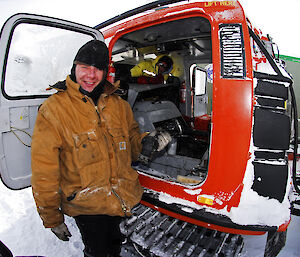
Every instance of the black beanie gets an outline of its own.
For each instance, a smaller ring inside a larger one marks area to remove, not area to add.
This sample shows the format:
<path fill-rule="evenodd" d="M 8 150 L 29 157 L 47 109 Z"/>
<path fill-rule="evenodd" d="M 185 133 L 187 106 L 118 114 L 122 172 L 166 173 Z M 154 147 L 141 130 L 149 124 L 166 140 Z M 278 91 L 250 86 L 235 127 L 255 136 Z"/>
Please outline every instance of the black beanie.
<path fill-rule="evenodd" d="M 101 41 L 97 40 L 91 40 L 81 47 L 78 51 L 76 55 L 74 60 L 74 64 L 78 63 L 77 62 L 85 64 L 96 67 L 100 70 L 104 70 L 106 71 L 108 70 L 109 60 L 109 52 L 107 47 L 105 43 Z"/>

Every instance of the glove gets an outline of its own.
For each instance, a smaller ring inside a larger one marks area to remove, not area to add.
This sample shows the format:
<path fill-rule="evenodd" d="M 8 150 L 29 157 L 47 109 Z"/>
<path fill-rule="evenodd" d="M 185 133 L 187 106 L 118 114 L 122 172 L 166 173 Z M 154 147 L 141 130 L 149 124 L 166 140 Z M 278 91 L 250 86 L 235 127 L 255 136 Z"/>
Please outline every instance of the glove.
<path fill-rule="evenodd" d="M 142 143 L 142 149 L 141 154 L 140 154 L 138 159 L 142 164 L 147 165 L 148 165 L 151 160 L 155 158 L 155 155 L 160 152 L 169 144 L 172 139 L 171 135 L 168 132 L 164 131 L 157 131 L 155 130 L 143 138 Z"/>
<path fill-rule="evenodd" d="M 158 133 L 157 137 L 158 147 L 156 151 L 159 152 L 161 151 L 171 142 L 172 138 L 170 134 L 167 132 L 166 131 Z"/>
<path fill-rule="evenodd" d="M 69 241 L 69 237 L 71 237 L 72 236 L 67 227 L 65 223 L 64 223 L 60 224 L 60 225 L 53 228 L 51 228 L 51 230 L 60 240 L 65 241 Z"/>

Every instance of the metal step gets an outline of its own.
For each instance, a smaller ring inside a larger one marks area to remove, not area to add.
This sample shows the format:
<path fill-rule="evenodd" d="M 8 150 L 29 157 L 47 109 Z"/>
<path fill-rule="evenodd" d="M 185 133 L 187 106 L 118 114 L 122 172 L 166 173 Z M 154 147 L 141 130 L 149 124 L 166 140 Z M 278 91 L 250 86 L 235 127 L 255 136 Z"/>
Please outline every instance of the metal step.
<path fill-rule="evenodd" d="M 121 223 L 121 232 L 134 244 L 137 251 L 143 256 L 176 257 L 200 257 L 227 257 L 238 256 L 243 247 L 243 238 L 239 235 L 230 234 L 208 229 L 176 219 L 140 204 L 133 209 L 133 216 L 127 219 Z"/>

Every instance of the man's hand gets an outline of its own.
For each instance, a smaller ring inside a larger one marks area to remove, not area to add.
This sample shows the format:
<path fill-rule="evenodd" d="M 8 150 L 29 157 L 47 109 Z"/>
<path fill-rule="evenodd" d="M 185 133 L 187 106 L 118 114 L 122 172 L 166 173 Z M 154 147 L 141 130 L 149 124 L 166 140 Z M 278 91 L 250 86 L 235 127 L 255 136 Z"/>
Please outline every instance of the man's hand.
<path fill-rule="evenodd" d="M 140 155 L 139 156 L 139 161 L 145 165 L 148 165 L 157 155 L 157 153 L 161 152 L 170 142 L 172 139 L 171 135 L 166 131 L 157 131 L 155 130 L 143 138 L 142 143 L 142 150 Z"/>
<path fill-rule="evenodd" d="M 60 225 L 53 228 L 51 228 L 51 231 L 61 240 L 65 241 L 69 241 L 69 237 L 71 237 L 72 236 L 67 227 L 65 224 L 66 223 L 64 223 L 60 224 Z"/>

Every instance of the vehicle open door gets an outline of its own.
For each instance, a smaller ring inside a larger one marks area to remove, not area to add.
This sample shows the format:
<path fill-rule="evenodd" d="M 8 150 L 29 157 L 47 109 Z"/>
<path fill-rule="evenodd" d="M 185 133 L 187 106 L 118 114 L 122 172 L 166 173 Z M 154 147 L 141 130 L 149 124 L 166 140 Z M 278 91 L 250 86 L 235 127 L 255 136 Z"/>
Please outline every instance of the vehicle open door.
<path fill-rule="evenodd" d="M 1 31 L 0 52 L 1 89 L 0 104 L 0 172 L 3 183 L 8 187 L 12 189 L 21 189 L 30 186 L 31 174 L 31 158 L 30 153 L 31 137 L 34 126 L 38 108 L 48 96 L 54 93 L 53 90 L 47 91 L 46 89 L 60 80 L 64 80 L 70 71 L 75 54 L 82 45 L 90 40 L 95 39 L 103 40 L 103 36 L 99 31 L 92 28 L 71 22 L 48 17 L 26 14 L 16 14 L 7 20 Z"/>

